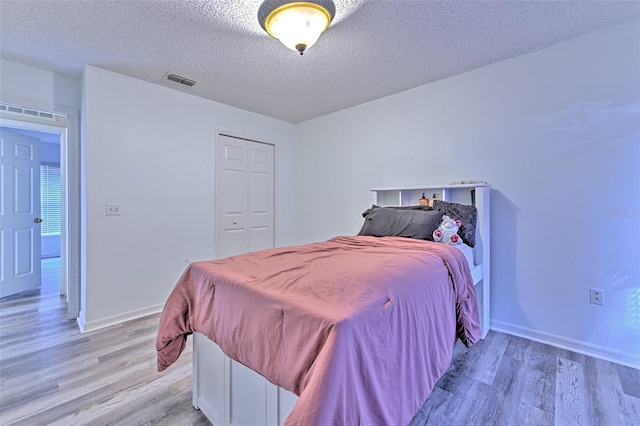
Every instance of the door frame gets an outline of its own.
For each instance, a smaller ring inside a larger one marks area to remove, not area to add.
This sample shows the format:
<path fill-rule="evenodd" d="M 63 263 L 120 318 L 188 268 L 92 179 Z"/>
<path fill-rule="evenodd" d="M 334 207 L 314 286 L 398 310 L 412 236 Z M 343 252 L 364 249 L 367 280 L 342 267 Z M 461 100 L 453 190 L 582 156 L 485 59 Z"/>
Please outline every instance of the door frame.
<path fill-rule="evenodd" d="M 67 128 L 46 124 L 36 123 L 7 114 L 0 117 L 0 122 L 3 126 L 31 130 L 60 135 L 61 210 L 61 294 L 67 294 L 68 319 L 73 320 L 78 319 L 80 306 L 80 168 L 79 129 L 79 113 L 76 109 L 8 96 L 2 95 L 0 101 L 5 104 L 9 104 L 28 109 L 48 112 L 58 115 L 67 116 Z"/>
<path fill-rule="evenodd" d="M 217 234 L 219 227 L 220 216 L 219 205 L 220 194 L 218 190 L 218 159 L 216 155 L 218 143 L 221 143 L 221 136 L 225 136 L 273 146 L 274 150 L 274 156 L 273 160 L 274 166 L 274 190 L 273 194 L 274 200 L 274 208 L 273 239 L 274 247 L 278 247 L 278 184 L 277 186 L 278 178 L 277 156 L 278 152 L 277 143 L 263 138 L 259 138 L 254 136 L 232 131 L 221 129 L 215 129 L 213 150 L 214 176 L 214 249 L 214 259 L 218 258 L 220 240 Z"/>

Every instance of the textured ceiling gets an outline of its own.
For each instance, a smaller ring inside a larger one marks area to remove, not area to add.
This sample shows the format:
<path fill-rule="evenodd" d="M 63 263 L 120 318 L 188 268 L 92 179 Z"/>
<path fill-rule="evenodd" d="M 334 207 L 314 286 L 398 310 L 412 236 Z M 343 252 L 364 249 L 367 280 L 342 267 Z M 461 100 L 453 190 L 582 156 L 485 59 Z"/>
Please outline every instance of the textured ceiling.
<path fill-rule="evenodd" d="M 536 50 L 571 38 L 633 20 L 640 20 L 640 1 L 448 1 L 336 0 L 336 19 L 314 47 L 302 56 L 284 47 L 260 28 L 256 18 L 260 0 L 152 1 L 85 0 L 81 1 L 0 0 L 0 57 L 75 76 L 80 75 L 83 64 L 88 64 L 265 115 L 296 123 Z M 190 88 L 162 79 L 169 71 L 198 82 Z"/>

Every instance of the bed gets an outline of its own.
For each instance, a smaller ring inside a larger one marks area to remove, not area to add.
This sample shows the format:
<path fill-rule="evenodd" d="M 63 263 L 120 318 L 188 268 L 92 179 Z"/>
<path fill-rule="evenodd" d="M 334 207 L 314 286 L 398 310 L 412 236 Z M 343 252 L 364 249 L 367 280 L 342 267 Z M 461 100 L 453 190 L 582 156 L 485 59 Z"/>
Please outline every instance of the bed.
<path fill-rule="evenodd" d="M 261 251 L 213 261 L 191 263 L 177 283 L 165 306 L 159 326 L 157 343 L 159 371 L 169 367 L 185 348 L 187 335 L 194 334 L 194 404 L 215 424 L 250 425 L 407 424 L 432 390 L 434 384 L 449 366 L 453 345 L 459 337 L 468 347 L 486 334 L 485 291 L 477 292 L 478 283 L 488 288 L 488 255 L 488 185 L 457 186 L 438 186 L 441 202 L 471 193 L 477 209 L 474 249 L 466 253 L 454 246 L 398 236 L 379 237 L 370 235 L 340 236 L 321 242 Z M 412 203 L 414 192 L 428 188 L 374 190 L 374 204 L 404 206 Z"/>

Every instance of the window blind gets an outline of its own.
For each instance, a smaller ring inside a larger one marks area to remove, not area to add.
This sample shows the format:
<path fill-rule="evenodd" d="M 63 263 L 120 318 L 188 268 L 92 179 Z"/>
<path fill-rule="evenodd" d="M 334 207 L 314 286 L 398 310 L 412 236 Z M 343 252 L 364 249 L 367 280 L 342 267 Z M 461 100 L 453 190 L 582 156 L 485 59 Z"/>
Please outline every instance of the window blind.
<path fill-rule="evenodd" d="M 60 235 L 61 229 L 61 205 L 60 192 L 61 188 L 60 181 L 60 169 L 58 165 L 41 164 L 40 169 L 41 199 L 41 217 L 43 221 L 41 225 L 41 235 Z"/>

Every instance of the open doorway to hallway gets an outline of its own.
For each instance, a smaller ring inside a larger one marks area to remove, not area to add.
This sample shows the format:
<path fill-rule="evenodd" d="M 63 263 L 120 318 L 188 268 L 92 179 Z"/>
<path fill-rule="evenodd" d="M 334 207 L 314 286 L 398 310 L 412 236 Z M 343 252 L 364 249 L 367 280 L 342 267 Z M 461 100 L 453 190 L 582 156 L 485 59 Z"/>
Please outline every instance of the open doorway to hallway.
<path fill-rule="evenodd" d="M 24 160 L 29 157 L 28 145 L 38 148 L 29 165 L 31 171 L 21 170 L 22 181 L 29 181 L 28 173 L 35 174 L 30 186 L 39 196 L 23 197 L 18 210 L 27 212 L 21 232 L 22 248 L 30 245 L 23 242 L 29 240 L 39 246 L 33 250 L 22 250 L 20 268 L 12 267 L 21 270 L 36 269 L 41 277 L 41 258 L 59 258 L 59 286 L 57 294 L 66 294 L 68 320 L 79 317 L 81 292 L 80 277 L 80 184 L 79 111 L 61 105 L 48 105 L 4 95 L 3 102 L 0 102 L 0 127 L 16 129 L 24 134 L 18 136 L 26 141 L 22 146 L 11 146 L 21 155 L 13 155 Z M 41 186 L 34 183 L 40 182 L 39 174 L 48 181 L 42 191 L 53 198 L 40 200 Z M 8 238 L 3 243 L 3 256 L 9 252 L 15 254 L 18 248 L 12 244 L 6 245 Z M 28 198 L 34 205 L 37 201 L 37 216 L 33 214 L 23 201 Z M 2 211 L 2 231 L 6 232 L 9 208 Z M 2 180 L 16 180 L 5 170 Z M 5 205 L 17 203 L 4 196 Z M 0 274 L 0 287 L 8 274 Z M 10 163 L 14 160 L 3 155 L 3 162 Z M 43 239 L 37 238 L 42 224 Z M 42 144 L 43 163 L 40 163 L 40 148 Z M 59 184 L 60 202 L 56 201 Z M 29 231 L 27 222 L 36 222 L 36 226 L 32 223 Z M 24 257 L 25 251 L 33 255 Z M 45 209 L 40 212 L 40 203 Z"/>
<path fill-rule="evenodd" d="M 68 280 L 61 278 L 61 257 L 62 253 L 61 238 L 63 234 L 63 216 L 61 160 L 61 138 L 67 129 L 57 129 L 51 132 L 46 131 L 48 127 L 41 127 L 36 130 L 22 127 L 19 123 L 14 127 L 5 122 L 0 125 L 0 137 L 2 144 L 2 163 L 0 173 L 2 190 L 0 200 L 2 216 L 2 225 L 0 233 L 2 245 L 1 297 L 27 295 L 38 289 L 41 294 L 49 293 L 66 296 Z"/>

